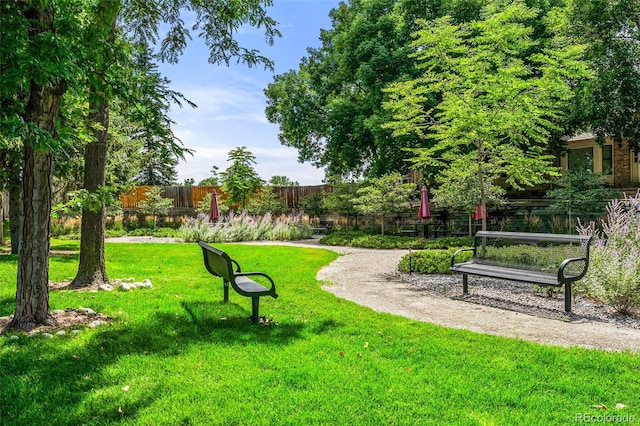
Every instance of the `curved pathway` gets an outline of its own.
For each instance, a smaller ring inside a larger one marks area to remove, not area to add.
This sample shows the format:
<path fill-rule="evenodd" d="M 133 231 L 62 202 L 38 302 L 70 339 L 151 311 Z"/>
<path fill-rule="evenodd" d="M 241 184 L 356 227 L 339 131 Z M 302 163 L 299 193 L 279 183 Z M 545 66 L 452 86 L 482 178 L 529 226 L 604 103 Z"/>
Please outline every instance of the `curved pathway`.
<path fill-rule="evenodd" d="M 480 333 L 497 335 L 541 343 L 568 347 L 575 346 L 613 351 L 629 351 L 638 352 L 640 348 L 640 330 L 619 327 L 615 325 L 598 322 L 569 322 L 539 317 L 441 297 L 416 289 L 393 275 L 401 257 L 406 254 L 407 250 L 382 250 L 320 246 L 315 239 L 297 242 L 258 242 L 254 244 L 273 244 L 323 248 L 335 251 L 343 255 L 319 271 L 317 279 L 332 283 L 322 288 L 338 296 L 378 311 L 399 315 L 416 320 L 453 328 L 465 329 Z"/>

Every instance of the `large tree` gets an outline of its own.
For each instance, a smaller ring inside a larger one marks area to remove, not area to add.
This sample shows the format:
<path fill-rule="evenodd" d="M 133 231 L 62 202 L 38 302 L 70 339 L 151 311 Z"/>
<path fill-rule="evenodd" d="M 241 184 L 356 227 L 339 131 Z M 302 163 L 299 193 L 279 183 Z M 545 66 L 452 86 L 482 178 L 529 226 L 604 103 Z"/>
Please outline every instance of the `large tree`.
<path fill-rule="evenodd" d="M 422 21 L 422 29 L 417 32 L 413 45 L 415 52 L 411 54 L 418 62 L 422 75 L 418 78 L 392 85 L 389 90 L 390 100 L 385 106 L 393 113 L 395 120 L 385 125 L 399 135 L 411 133 L 434 138 L 433 146 L 415 150 L 413 161 L 418 165 L 429 164 L 459 172 L 440 176 L 440 183 L 449 191 L 459 190 L 456 175 L 463 175 L 470 168 L 475 169 L 478 198 L 472 201 L 486 209 L 487 189 L 492 181 L 502 178 L 515 189 L 543 182 L 546 175 L 554 174 L 550 156 L 542 153 L 563 107 L 572 96 L 572 83 L 587 75 L 586 66 L 579 58 L 583 50 L 581 46 L 567 44 L 560 38 L 552 40 L 539 51 L 533 38 L 534 29 L 526 24 L 527 20 L 544 19 L 537 10 L 529 8 L 521 1 L 503 1 L 497 0 L 483 8 L 482 19 L 457 26 L 449 16 L 432 21 Z M 424 109 L 425 101 L 429 96 L 438 96 L 441 100 L 435 109 Z M 486 230 L 486 217 L 482 227 Z"/>
<path fill-rule="evenodd" d="M 229 151 L 228 160 L 231 164 L 225 171 L 221 172 L 222 189 L 227 195 L 226 201 L 228 206 L 240 205 L 243 210 L 247 207 L 248 198 L 257 192 L 265 182 L 259 176 L 253 167 L 256 163 L 256 157 L 244 146 Z"/>
<path fill-rule="evenodd" d="M 0 93 L 3 107 L 7 102 L 19 105 L 8 113 L 0 111 L 2 123 L 14 123 L 12 131 L 23 139 L 23 201 L 15 315 L 9 327 L 28 330 L 40 324 L 50 324 L 53 320 L 48 310 L 48 264 L 52 161 L 54 149 L 68 139 L 69 134 L 61 134 L 57 121 L 63 96 L 70 87 L 77 91 L 86 81 L 78 77 L 82 69 L 86 78 L 96 78 L 87 86 L 88 102 L 96 119 L 95 131 L 107 135 L 105 118 L 112 87 L 100 81 L 102 70 L 99 64 L 108 65 L 109 56 L 104 53 L 113 47 L 107 37 L 113 35 L 113 12 L 118 11 L 121 25 L 138 43 L 149 44 L 159 41 L 161 58 L 175 62 L 190 36 L 181 16 L 187 9 L 190 13 L 189 20 L 210 47 L 210 62 L 227 64 L 233 57 L 249 65 L 264 64 L 271 67 L 271 62 L 256 50 L 241 47 L 235 38 L 242 25 L 247 24 L 264 29 L 267 41 L 272 42 L 277 33 L 274 21 L 266 15 L 265 8 L 272 4 L 271 0 L 247 0 L 206 3 L 194 0 L 164 0 L 152 1 L 132 0 L 87 2 L 66 0 L 50 1 L 16 0 L 2 3 L 2 30 L 0 34 Z M 102 49 L 92 50 L 100 44 L 87 43 L 86 34 L 105 41 Z M 167 36 L 158 40 L 160 23 L 169 23 Z M 104 146 L 98 146 L 91 159 L 104 157 Z M 94 74 L 86 74 L 87 67 L 95 66 Z M 95 141 L 102 144 L 99 136 Z"/>
<path fill-rule="evenodd" d="M 81 26 L 79 2 L 26 1 L 1 2 L 3 30 L 0 34 L 0 66 L 3 70 L 1 81 L 3 103 L 20 103 L 24 95 L 25 102 L 11 108 L 9 114 L 3 113 L 3 122 L 15 123 L 11 132 L 22 139 L 22 215 L 20 229 L 16 301 L 14 317 L 7 328 L 30 330 L 40 324 L 53 324 L 55 321 L 49 312 L 48 285 L 49 233 L 51 206 L 51 183 L 53 151 L 62 143 L 57 122 L 62 98 L 77 71 L 71 48 L 72 43 L 77 41 L 77 28 Z"/>
<path fill-rule="evenodd" d="M 588 44 L 587 56 L 595 77 L 578 88 L 573 117 L 578 127 L 594 132 L 601 143 L 607 135 L 620 143 L 624 140 L 628 140 L 630 149 L 640 150 L 640 72 L 640 1 L 570 0 L 567 7 L 566 28 L 577 41 Z"/>
<path fill-rule="evenodd" d="M 412 12 L 421 10 L 421 17 L 430 17 L 435 7 L 414 8 L 409 14 L 404 5 L 427 2 L 385 0 L 371 1 L 352 0 L 331 11 L 332 28 L 321 32 L 322 47 L 308 50 L 308 56 L 303 59 L 298 69 L 276 76 L 265 92 L 267 99 L 266 118 L 280 126 L 279 139 L 283 145 L 294 147 L 298 150 L 300 161 L 308 161 L 319 167 L 326 167 L 328 175 L 338 177 L 364 174 L 376 177 L 390 171 L 407 169 L 400 147 L 415 146 L 416 137 L 393 137 L 390 132 L 379 125 L 388 120 L 388 114 L 382 109 L 383 87 L 402 76 L 414 76 L 413 60 L 409 57 L 410 23 L 415 17 Z"/>
<path fill-rule="evenodd" d="M 381 217 L 381 234 L 384 235 L 385 229 L 385 217 L 389 214 L 396 214 L 404 212 L 410 207 L 411 196 L 415 194 L 416 190 L 415 184 L 409 183 L 403 183 L 402 177 L 398 172 L 393 172 L 382 176 L 369 179 L 363 182 L 358 188 L 353 203 L 356 209 L 363 214 L 368 214 Z"/>
<path fill-rule="evenodd" d="M 96 27 L 104 32 L 102 48 L 95 48 L 95 74 L 89 78 L 95 125 L 95 139 L 87 145 L 85 155 L 85 189 L 99 196 L 99 191 L 104 187 L 108 148 L 109 102 L 114 99 L 116 92 L 114 88 L 127 79 L 112 77 L 121 75 L 116 59 L 121 55 L 118 34 L 124 29 L 135 46 L 146 46 L 156 42 L 160 23 L 169 23 L 169 30 L 166 36 L 160 40 L 160 58 L 175 63 L 184 49 L 190 32 L 182 18 L 188 10 L 195 15 L 195 23 L 192 28 L 201 30 L 199 35 L 205 40 L 210 49 L 209 61 L 214 64 L 228 63 L 232 57 L 250 66 L 262 64 L 268 67 L 272 66 L 272 62 L 255 50 L 241 47 L 233 37 L 243 23 L 248 23 L 259 28 L 264 28 L 267 40 L 270 44 L 278 33 L 274 21 L 267 16 L 263 6 L 271 5 L 271 0 L 248 0 L 207 4 L 194 0 L 176 0 L 149 2 L 142 2 L 135 0 L 102 0 L 97 3 L 97 16 Z M 149 57 L 144 49 L 141 63 L 136 64 L 135 71 L 143 70 L 145 76 L 151 77 L 151 91 L 144 83 L 141 96 L 139 87 L 134 87 L 133 92 L 139 95 L 136 109 L 143 116 L 150 113 L 158 118 L 155 123 L 146 116 L 143 121 L 146 125 L 139 136 L 143 141 L 143 150 L 147 160 L 138 180 L 147 183 L 172 183 L 175 179 L 173 167 L 186 151 L 170 130 L 171 121 L 167 117 L 168 101 L 180 99 L 180 95 L 167 89 L 166 83 L 149 64 Z M 97 286 L 108 280 L 104 260 L 104 201 L 98 209 L 87 208 L 83 210 L 81 253 L 78 273 L 71 287 Z M 116 25 L 119 16 L 121 26 Z"/>

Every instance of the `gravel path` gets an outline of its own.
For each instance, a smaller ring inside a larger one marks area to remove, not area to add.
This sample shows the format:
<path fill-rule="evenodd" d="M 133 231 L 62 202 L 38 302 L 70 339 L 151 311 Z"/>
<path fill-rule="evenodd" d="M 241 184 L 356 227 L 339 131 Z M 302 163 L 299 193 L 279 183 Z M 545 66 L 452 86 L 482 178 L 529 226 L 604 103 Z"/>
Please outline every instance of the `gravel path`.
<path fill-rule="evenodd" d="M 565 314 L 562 293 L 550 299 L 530 285 L 470 277 L 470 295 L 462 296 L 460 277 L 443 275 L 404 274 L 397 272 L 397 265 L 401 257 L 407 254 L 407 250 L 380 250 L 322 246 L 315 239 L 295 242 L 252 242 L 247 244 L 268 245 L 285 245 L 331 249 L 343 255 L 319 271 L 317 279 L 330 283 L 322 288 L 338 296 L 375 310 L 448 327 L 548 344 L 568 347 L 575 346 L 613 351 L 631 351 L 637 353 L 640 349 L 640 318 L 631 319 L 613 314 L 602 307 L 580 298 L 575 301 L 572 314 Z M 132 241 L 146 242 L 149 240 L 126 239 Z"/>
<path fill-rule="evenodd" d="M 313 240 L 276 244 L 287 245 L 327 248 L 343 255 L 318 272 L 317 279 L 331 283 L 323 288 L 337 296 L 371 308 L 377 311 L 399 315 L 420 321 L 487 334 L 497 335 L 546 344 L 569 347 L 575 346 L 613 351 L 627 351 L 638 352 L 640 348 L 640 325 L 638 320 L 628 321 L 607 313 L 605 309 L 583 300 L 576 300 L 572 315 L 564 313 L 563 294 L 549 300 L 528 284 L 514 288 L 514 282 L 498 282 L 470 277 L 470 295 L 462 297 L 461 277 L 442 275 L 402 274 L 397 271 L 397 265 L 401 257 L 407 254 L 407 250 L 379 250 L 321 246 Z"/>

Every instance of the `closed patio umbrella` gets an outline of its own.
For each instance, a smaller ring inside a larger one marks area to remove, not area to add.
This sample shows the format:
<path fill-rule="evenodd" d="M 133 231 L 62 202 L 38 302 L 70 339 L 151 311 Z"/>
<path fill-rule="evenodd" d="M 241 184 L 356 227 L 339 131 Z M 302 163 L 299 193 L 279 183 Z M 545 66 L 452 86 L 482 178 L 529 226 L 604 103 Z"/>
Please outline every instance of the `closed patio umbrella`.
<path fill-rule="evenodd" d="M 219 212 L 217 196 L 215 189 L 212 192 L 211 202 L 210 206 L 209 217 L 210 221 L 214 221 L 219 218 Z"/>
<path fill-rule="evenodd" d="M 422 219 L 427 219 L 431 217 L 430 206 L 428 195 L 428 191 L 426 187 L 427 186 L 423 186 L 421 192 L 420 209 L 419 207 L 418 217 Z M 428 238 L 428 225 L 425 223 L 423 223 L 423 234 L 424 238 Z"/>
<path fill-rule="evenodd" d="M 484 210 L 481 204 L 477 205 L 476 212 L 473 216 L 473 219 L 476 220 L 480 220 L 488 217 L 488 212 L 485 206 Z"/>
<path fill-rule="evenodd" d="M 417 216 L 422 219 L 427 219 L 431 217 L 430 206 L 428 195 L 428 191 L 426 187 L 427 186 L 423 186 L 421 192 L 421 198 L 419 211 Z"/>

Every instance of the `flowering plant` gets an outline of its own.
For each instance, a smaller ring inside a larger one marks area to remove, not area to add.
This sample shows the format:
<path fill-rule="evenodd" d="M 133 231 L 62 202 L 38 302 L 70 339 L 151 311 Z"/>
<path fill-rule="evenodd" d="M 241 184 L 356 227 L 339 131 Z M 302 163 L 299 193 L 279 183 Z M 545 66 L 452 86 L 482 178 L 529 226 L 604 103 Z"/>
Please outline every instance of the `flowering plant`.
<path fill-rule="evenodd" d="M 578 229 L 581 234 L 594 236 L 593 242 L 590 263 L 587 273 L 580 283 L 581 289 L 586 295 L 611 305 L 620 313 L 630 313 L 640 305 L 640 190 L 632 197 L 613 200 L 607 206 L 607 218 L 602 220 L 600 232 L 593 226 L 585 226 L 579 224 Z"/>

